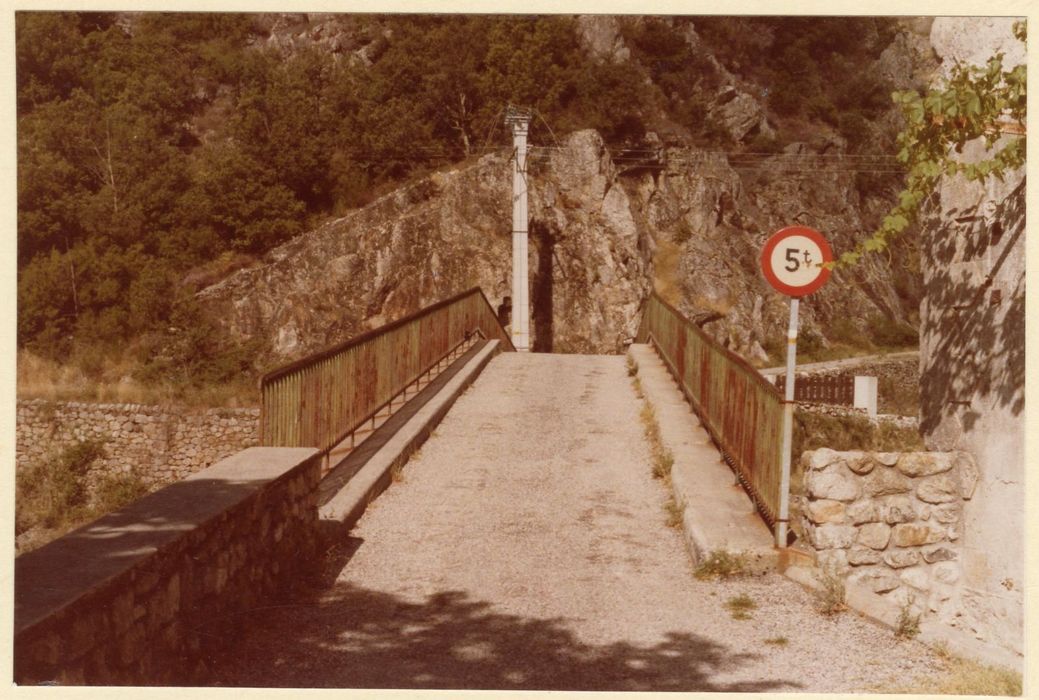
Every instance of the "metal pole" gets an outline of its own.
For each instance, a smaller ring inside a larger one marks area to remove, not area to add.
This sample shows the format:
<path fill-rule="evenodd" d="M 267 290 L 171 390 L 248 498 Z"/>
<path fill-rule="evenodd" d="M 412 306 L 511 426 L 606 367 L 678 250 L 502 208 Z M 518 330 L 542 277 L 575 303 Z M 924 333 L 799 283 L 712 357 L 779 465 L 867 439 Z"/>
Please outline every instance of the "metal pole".
<path fill-rule="evenodd" d="M 529 351 L 528 233 L 528 193 L 526 176 L 527 137 L 530 118 L 530 114 L 510 106 L 506 113 L 506 123 L 512 127 L 515 154 L 513 173 L 513 206 L 512 239 L 513 245 L 512 312 L 511 333 L 513 345 L 517 351 L 524 352 Z"/>
<path fill-rule="evenodd" d="M 781 462 L 781 476 L 779 514 L 776 525 L 776 547 L 785 547 L 787 543 L 787 532 L 789 516 L 789 494 L 791 462 L 795 375 L 796 345 L 798 330 L 798 321 L 799 299 L 792 296 L 790 304 L 790 321 L 788 331 L 785 392 Z"/>

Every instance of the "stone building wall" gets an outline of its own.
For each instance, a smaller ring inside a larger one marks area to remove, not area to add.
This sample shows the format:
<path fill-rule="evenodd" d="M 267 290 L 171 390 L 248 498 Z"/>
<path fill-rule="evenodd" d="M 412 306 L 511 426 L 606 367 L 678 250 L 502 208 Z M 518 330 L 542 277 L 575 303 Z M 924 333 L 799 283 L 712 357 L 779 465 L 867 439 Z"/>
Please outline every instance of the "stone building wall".
<path fill-rule="evenodd" d="M 1025 343 L 1026 182 L 1024 169 L 973 183 L 960 176 L 942 176 L 931 204 L 920 216 L 921 260 L 925 294 L 921 306 L 921 433 L 929 450 L 966 450 L 974 456 L 981 473 L 977 495 L 965 506 L 963 549 L 964 587 L 964 618 L 976 639 L 1022 654 L 1024 644 L 1025 510 Z M 1013 17 L 941 17 L 932 25 L 931 40 L 945 73 L 957 62 L 982 66 L 998 51 L 1005 53 L 1003 64 L 1005 71 L 1026 62 L 1025 45 L 1012 36 Z M 955 158 L 974 163 L 989 157 L 983 138 L 965 144 Z"/>
<path fill-rule="evenodd" d="M 912 612 L 951 626 L 958 626 L 962 603 L 964 503 L 973 498 L 979 474 L 970 454 L 962 452 L 914 452 L 910 453 L 848 452 L 823 449 L 807 451 L 801 456 L 805 474 L 805 492 L 801 505 L 803 532 L 816 553 L 819 566 L 879 595 L 893 612 L 908 607 Z"/>
<path fill-rule="evenodd" d="M 142 479 L 152 485 L 171 483 L 209 466 L 229 455 L 258 443 L 259 408 L 192 410 L 163 406 L 22 400 L 17 403 L 17 432 L 16 465 L 21 470 L 81 441 L 96 440 L 103 442 L 105 455 L 92 466 L 89 473 L 95 478 L 134 469 Z"/>
<path fill-rule="evenodd" d="M 192 685 L 205 683 L 208 659 L 236 636 L 234 626 L 246 610 L 260 608 L 306 575 L 318 563 L 317 494 L 321 462 L 314 448 L 249 448 L 15 560 L 14 681 L 21 685 Z"/>

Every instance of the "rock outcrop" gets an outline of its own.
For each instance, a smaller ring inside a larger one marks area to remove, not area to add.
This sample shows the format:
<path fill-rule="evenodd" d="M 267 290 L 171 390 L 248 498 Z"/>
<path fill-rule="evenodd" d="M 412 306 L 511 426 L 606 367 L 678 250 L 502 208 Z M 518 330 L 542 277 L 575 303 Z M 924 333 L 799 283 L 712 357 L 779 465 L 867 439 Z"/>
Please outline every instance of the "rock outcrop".
<path fill-rule="evenodd" d="M 804 164 L 780 155 L 759 166 L 769 172 L 738 172 L 725 156 L 684 148 L 665 148 L 650 162 L 618 165 L 596 131 L 580 131 L 568 136 L 559 147 L 534 149 L 529 158 L 532 334 L 535 349 L 562 352 L 613 353 L 622 350 L 636 333 L 641 303 L 654 287 L 691 318 L 714 311 L 723 318 L 706 326 L 725 344 L 748 357 L 765 361 L 764 346 L 784 332 L 787 301 L 768 287 L 758 271 L 761 244 L 774 230 L 793 223 L 804 223 L 825 231 L 839 251 L 868 229 L 869 206 L 859 201 L 851 173 L 806 173 Z M 199 296 L 235 339 L 263 338 L 271 361 L 294 358 L 383 323 L 466 288 L 480 285 L 495 306 L 511 291 L 511 184 L 509 154 L 502 152 L 427 176 L 271 251 L 260 266 L 238 272 Z M 903 318 L 915 300 L 901 300 L 891 285 L 887 262 L 876 258 L 848 274 L 837 272 L 824 290 L 803 304 L 803 327 L 825 334 L 836 319 L 862 319 L 881 313 Z"/>

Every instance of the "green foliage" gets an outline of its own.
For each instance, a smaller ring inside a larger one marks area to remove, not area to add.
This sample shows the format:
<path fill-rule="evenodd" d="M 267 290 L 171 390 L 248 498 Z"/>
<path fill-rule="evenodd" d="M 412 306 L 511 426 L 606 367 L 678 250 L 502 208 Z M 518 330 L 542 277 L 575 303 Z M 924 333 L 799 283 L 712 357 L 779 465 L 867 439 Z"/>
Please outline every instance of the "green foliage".
<path fill-rule="evenodd" d="M 997 143 L 1015 126 L 1025 124 L 1027 95 L 1027 68 L 1023 64 L 1008 70 L 1003 67 L 1004 53 L 995 54 L 984 66 L 956 64 L 949 78 L 942 85 L 923 94 L 913 90 L 892 93 L 892 98 L 901 108 L 907 126 L 898 136 L 898 158 L 907 168 L 905 187 L 898 196 L 898 201 L 873 234 L 839 259 L 840 266 L 854 264 L 866 253 L 880 251 L 914 222 L 920 206 L 934 190 L 941 176 L 961 175 L 973 182 L 993 176 L 1001 180 L 1006 172 L 1024 165 L 1026 139 L 1022 136 Z M 967 142 L 983 138 L 991 156 L 977 162 L 965 162 L 956 158 Z M 1014 35 L 1023 42 L 1027 32 L 1024 23 L 1015 23 Z"/>
<path fill-rule="evenodd" d="M 81 519 L 88 511 L 88 494 L 85 477 L 92 464 L 104 454 L 103 443 L 88 440 L 75 443 L 51 458 L 29 467 L 16 474 L 16 535 L 34 527 L 59 528 L 68 523 Z"/>
<path fill-rule="evenodd" d="M 856 450 L 877 451 L 912 451 L 925 449 L 918 430 L 914 428 L 900 428 L 888 422 L 874 423 L 864 416 L 832 416 L 814 411 L 798 410 L 795 414 L 793 434 L 793 449 L 794 461 L 798 462 L 802 452 L 825 447 L 840 451 Z"/>
<path fill-rule="evenodd" d="M 907 324 L 890 318 L 881 314 L 869 318 L 869 332 L 874 343 L 879 346 L 889 348 L 897 348 L 914 347 L 919 344 L 919 331 Z"/>

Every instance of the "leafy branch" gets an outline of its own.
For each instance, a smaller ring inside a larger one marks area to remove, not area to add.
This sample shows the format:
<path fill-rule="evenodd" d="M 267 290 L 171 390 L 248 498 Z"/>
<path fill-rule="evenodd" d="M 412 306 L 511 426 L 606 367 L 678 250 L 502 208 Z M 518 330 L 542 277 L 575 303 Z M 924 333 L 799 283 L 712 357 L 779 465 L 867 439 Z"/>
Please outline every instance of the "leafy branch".
<path fill-rule="evenodd" d="M 915 221 L 921 204 L 936 188 L 940 177 L 960 174 L 972 181 L 979 181 L 995 175 L 1001 182 L 1006 172 L 1022 166 L 1025 161 L 1026 141 L 1024 128 L 1027 96 L 1025 64 L 1006 71 L 1003 65 L 1004 53 L 994 54 L 985 66 L 964 65 L 957 62 L 945 84 L 922 95 L 913 90 L 892 93 L 892 99 L 901 106 L 906 124 L 897 141 L 900 148 L 896 158 L 906 166 L 907 174 L 904 188 L 898 197 L 898 201 L 871 236 L 828 266 L 832 267 L 853 265 L 866 253 L 884 250 L 892 239 L 903 232 Z M 969 163 L 956 159 L 967 142 L 983 137 L 990 152 L 1005 135 L 1016 135 L 983 160 Z M 1014 36 L 1023 43 L 1026 38 L 1025 24 L 1017 21 L 1014 25 Z"/>

